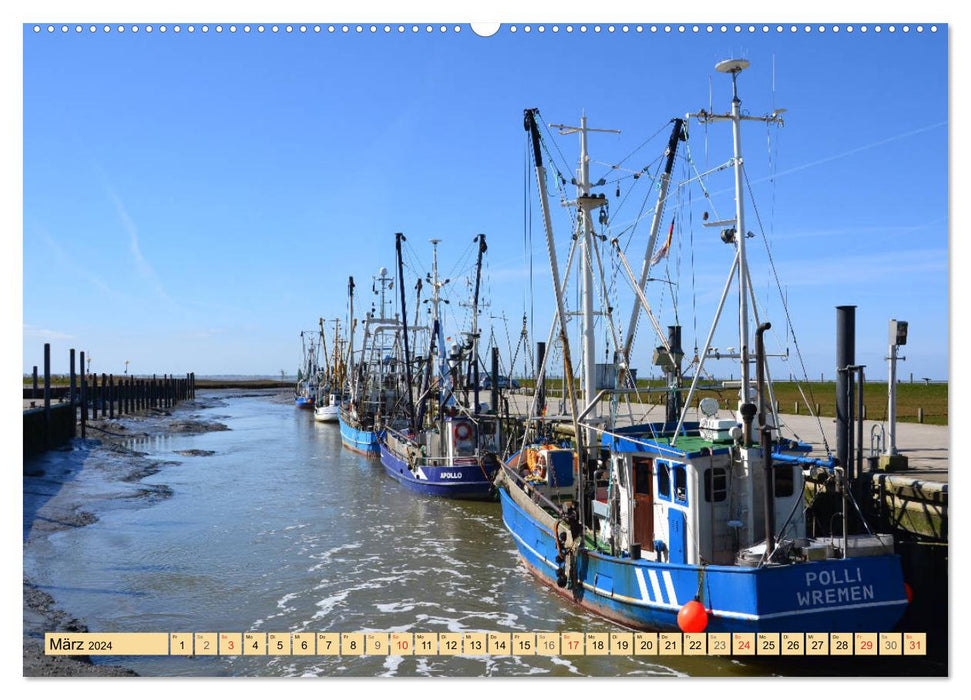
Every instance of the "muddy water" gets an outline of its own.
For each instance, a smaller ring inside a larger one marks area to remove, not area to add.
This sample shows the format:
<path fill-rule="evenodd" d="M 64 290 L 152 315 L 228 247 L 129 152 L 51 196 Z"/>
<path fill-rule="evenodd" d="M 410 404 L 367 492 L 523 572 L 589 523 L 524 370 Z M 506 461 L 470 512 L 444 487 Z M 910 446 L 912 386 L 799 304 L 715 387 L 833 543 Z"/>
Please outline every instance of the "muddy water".
<path fill-rule="evenodd" d="M 442 632 L 483 631 L 619 631 L 618 627 L 586 613 L 553 596 L 526 572 L 502 523 L 498 504 L 453 502 L 414 494 L 384 475 L 378 463 L 341 448 L 337 425 L 315 423 L 310 412 L 297 411 L 285 395 L 211 392 L 209 406 L 184 417 L 226 424 L 230 430 L 131 439 L 128 446 L 166 464 L 133 483 L 120 481 L 109 469 L 79 469 L 69 488 L 88 497 L 83 509 L 98 518 L 85 526 L 25 529 L 24 574 L 93 631 L 387 631 Z M 719 658 L 547 657 L 317 657 L 209 657 L 105 658 L 102 662 L 126 665 L 143 675 L 388 676 L 571 675 L 619 676 L 684 675 L 766 675 L 777 670 Z M 85 449 L 43 457 L 52 460 L 90 459 Z M 165 498 L 145 498 L 161 491 Z"/>

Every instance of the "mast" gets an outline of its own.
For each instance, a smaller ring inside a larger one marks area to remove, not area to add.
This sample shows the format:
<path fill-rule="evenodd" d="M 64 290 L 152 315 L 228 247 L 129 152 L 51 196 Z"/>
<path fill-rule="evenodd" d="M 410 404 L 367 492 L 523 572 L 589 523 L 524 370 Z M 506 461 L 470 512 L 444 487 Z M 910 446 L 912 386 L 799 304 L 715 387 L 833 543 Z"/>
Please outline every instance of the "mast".
<path fill-rule="evenodd" d="M 643 290 L 648 278 L 657 237 L 669 186 L 677 149 L 678 142 L 685 140 L 684 125 L 684 119 L 676 118 L 671 121 L 674 125 L 667 145 L 665 166 L 660 178 L 659 192 L 652 220 L 648 242 L 637 287 Z M 630 355 L 640 315 L 640 306 L 635 304 L 632 310 L 627 332 L 624 338 L 624 345 L 621 357 L 622 363 L 618 384 L 622 385 L 630 366 Z"/>
<path fill-rule="evenodd" d="M 487 248 L 484 234 L 480 234 L 476 237 L 479 242 L 476 266 L 476 274 L 472 310 L 472 337 L 471 360 L 473 391 L 474 399 L 473 414 L 477 414 L 479 410 L 479 374 L 478 351 L 478 323 L 477 325 L 479 295 L 480 289 L 482 257 Z M 498 406 L 493 406 L 493 412 L 498 414 Z"/>
<path fill-rule="evenodd" d="M 330 377 L 332 373 L 331 370 L 330 360 L 327 349 L 324 325 L 324 320 L 321 316 L 319 319 L 320 335 L 322 347 L 322 351 L 324 362 L 325 376 Z"/>
<path fill-rule="evenodd" d="M 739 396 L 739 410 L 743 404 L 751 403 L 750 372 L 749 315 L 750 285 L 746 251 L 746 240 L 748 236 L 744 216 L 744 177 L 741 138 L 741 120 L 783 124 L 783 120 L 779 116 L 785 109 L 777 109 L 764 117 L 742 116 L 740 109 L 741 101 L 738 95 L 737 84 L 737 75 L 751 64 L 746 59 L 730 59 L 719 62 L 715 67 L 716 71 L 731 74 L 733 95 L 731 112 L 726 114 L 712 114 L 704 111 L 686 116 L 696 118 L 702 123 L 731 121 L 733 130 L 733 164 L 735 179 L 735 219 L 704 224 L 708 226 L 732 225 L 722 232 L 722 240 L 735 243 L 737 255 L 736 260 L 738 271 L 739 301 L 739 354 L 730 356 L 740 360 L 741 386 Z M 679 422 L 683 423 L 688 404 L 686 403 Z M 711 330 L 717 325 L 717 315 Z"/>
<path fill-rule="evenodd" d="M 406 240 L 403 233 L 396 232 L 396 249 L 399 287 L 402 307 L 401 312 L 404 347 L 404 359 L 406 378 L 406 387 L 409 425 L 414 432 L 415 429 L 412 389 L 411 361 L 409 348 L 406 305 L 405 300 L 405 289 L 403 273 L 403 265 L 401 249 L 401 241 Z"/>
<path fill-rule="evenodd" d="M 354 373 L 353 348 L 353 340 L 355 324 L 353 313 L 353 303 L 354 281 L 353 276 L 349 276 L 348 283 L 349 313 L 349 319 L 350 327 L 348 345 L 348 370 L 347 374 L 353 381 Z"/>
<path fill-rule="evenodd" d="M 564 367 L 564 384 L 570 403 L 572 423 L 579 466 L 576 486 L 578 498 L 580 502 L 579 519 L 581 530 L 585 529 L 586 465 L 586 457 L 584 445 L 592 443 L 593 431 L 587 431 L 591 435 L 586 435 L 579 428 L 579 416 L 576 393 L 572 375 L 572 364 L 564 303 L 549 208 L 548 196 L 546 188 L 546 171 L 543 165 L 539 133 L 536 121 L 537 109 L 524 109 L 524 127 L 530 135 L 533 149 L 535 169 L 540 196 L 547 245 L 551 266 L 551 274 L 554 296 L 556 300 Z"/>
<path fill-rule="evenodd" d="M 431 306 L 433 325 L 433 334 L 437 332 L 438 336 L 439 352 L 443 354 L 442 360 L 444 364 L 444 337 L 439 314 L 439 305 L 441 301 L 440 289 L 450 280 L 439 280 L 437 262 L 437 245 L 442 241 L 439 239 L 429 239 L 433 246 L 433 271 L 430 281 L 432 288 Z M 439 367 L 439 395 L 440 403 L 445 394 L 444 382 L 446 374 L 445 369 L 440 362 Z M 432 362 L 431 354 L 428 359 Z"/>
<path fill-rule="evenodd" d="M 588 128 L 586 116 L 581 114 L 581 127 L 552 124 L 553 128 L 559 128 L 561 135 L 580 133 L 580 161 L 576 179 L 577 195 L 576 204 L 582 224 L 581 253 L 581 267 L 582 271 L 581 284 L 583 359 L 583 381 L 584 401 L 588 404 L 587 411 L 592 421 L 596 421 L 599 415 L 599 406 L 593 403 L 596 392 L 596 350 L 594 330 L 594 317 L 593 300 L 595 292 L 593 281 L 593 223 L 591 211 L 601 207 L 607 201 L 605 197 L 590 196 L 591 184 L 589 178 L 589 157 L 587 147 L 587 133 L 593 131 L 604 133 L 620 133 L 619 130 L 596 129 Z M 587 431 L 587 444 L 596 443 L 596 431 L 590 427 Z"/>
<path fill-rule="evenodd" d="M 736 218 L 736 237 L 739 254 L 739 326 L 741 365 L 741 383 L 740 404 L 749 403 L 749 329 L 748 306 L 748 271 L 745 244 L 747 233 L 744 222 L 743 165 L 741 146 L 740 115 L 740 101 L 737 90 L 737 77 L 739 72 L 748 66 L 748 61 L 723 61 L 716 66 L 716 70 L 730 73 L 732 77 L 733 96 L 731 117 L 733 129 Z"/>

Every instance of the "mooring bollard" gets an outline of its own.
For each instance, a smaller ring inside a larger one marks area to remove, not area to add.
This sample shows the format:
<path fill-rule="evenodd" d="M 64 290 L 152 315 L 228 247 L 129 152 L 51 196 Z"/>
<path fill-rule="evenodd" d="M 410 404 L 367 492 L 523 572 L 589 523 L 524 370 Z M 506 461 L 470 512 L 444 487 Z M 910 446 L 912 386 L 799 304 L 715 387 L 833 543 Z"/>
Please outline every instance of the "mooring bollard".
<path fill-rule="evenodd" d="M 815 405 L 815 415 L 818 416 L 820 415 L 820 405 L 821 404 L 817 403 Z"/>
<path fill-rule="evenodd" d="M 794 403 L 794 413 L 798 415 L 799 413 L 799 403 L 800 402 L 796 401 Z"/>
<path fill-rule="evenodd" d="M 918 422 L 922 424 L 924 421 L 924 410 L 921 406 L 918 409 Z"/>

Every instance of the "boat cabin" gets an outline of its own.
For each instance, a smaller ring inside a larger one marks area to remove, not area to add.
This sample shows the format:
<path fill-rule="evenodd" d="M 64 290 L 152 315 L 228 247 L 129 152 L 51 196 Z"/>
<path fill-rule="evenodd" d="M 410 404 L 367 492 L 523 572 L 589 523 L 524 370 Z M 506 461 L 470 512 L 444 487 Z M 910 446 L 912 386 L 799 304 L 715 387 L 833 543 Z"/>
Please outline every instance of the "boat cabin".
<path fill-rule="evenodd" d="M 761 446 L 742 447 L 729 431 L 702 434 L 698 424 L 687 424 L 672 447 L 671 426 L 652 424 L 619 429 L 615 435 L 605 435 L 603 444 L 609 463 L 601 473 L 592 510 L 597 546 L 612 554 L 679 564 L 735 564 L 740 551 L 766 539 L 764 495 L 765 474 Z M 776 534 L 785 523 L 784 537 L 803 537 L 805 528 L 804 513 L 800 506 L 803 493 L 803 476 L 798 464 L 773 460 L 772 502 Z"/>

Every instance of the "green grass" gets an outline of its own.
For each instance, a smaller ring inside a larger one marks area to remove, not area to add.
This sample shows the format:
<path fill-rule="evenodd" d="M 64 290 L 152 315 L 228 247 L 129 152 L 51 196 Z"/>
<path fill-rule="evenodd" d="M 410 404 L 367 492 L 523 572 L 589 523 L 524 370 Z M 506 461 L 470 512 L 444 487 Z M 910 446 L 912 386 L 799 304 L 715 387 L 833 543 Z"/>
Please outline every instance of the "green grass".
<path fill-rule="evenodd" d="M 927 424 L 948 425 L 948 383 L 926 384 L 922 383 L 897 383 L 897 422 L 918 422 L 918 409 L 923 407 L 923 422 Z M 825 417 L 835 417 L 836 405 L 836 382 L 809 382 L 801 384 L 802 394 L 796 382 L 774 382 L 773 389 L 781 413 L 808 414 L 807 403 L 814 406 L 818 404 L 818 415 Z M 867 382 L 864 391 L 864 401 L 867 419 L 882 421 L 887 420 L 888 402 L 888 382 Z M 738 390 L 729 388 L 718 391 L 697 391 L 693 404 L 706 396 L 718 399 L 721 406 L 726 408 L 737 401 Z M 660 388 L 662 384 L 660 380 L 637 380 L 638 388 Z M 547 388 L 558 392 L 563 386 L 561 379 L 552 379 L 547 382 Z M 650 394 L 644 399 L 651 403 L 664 403 L 663 394 Z M 524 387 L 533 387 L 534 381 L 519 379 L 520 385 Z"/>

